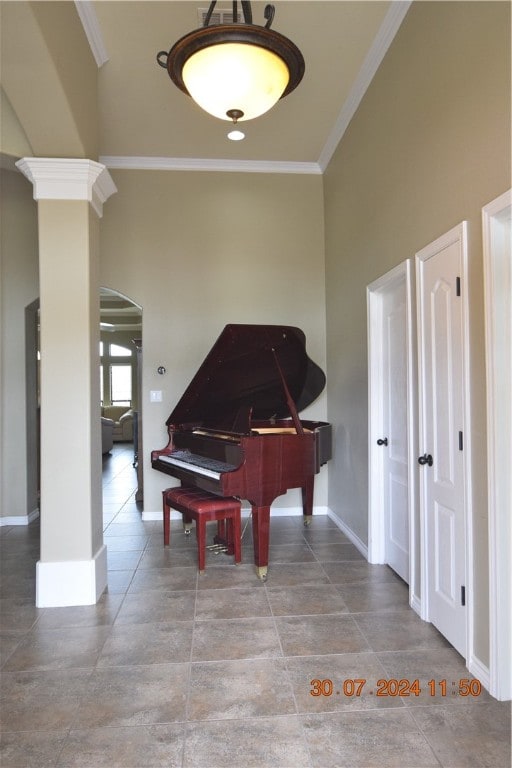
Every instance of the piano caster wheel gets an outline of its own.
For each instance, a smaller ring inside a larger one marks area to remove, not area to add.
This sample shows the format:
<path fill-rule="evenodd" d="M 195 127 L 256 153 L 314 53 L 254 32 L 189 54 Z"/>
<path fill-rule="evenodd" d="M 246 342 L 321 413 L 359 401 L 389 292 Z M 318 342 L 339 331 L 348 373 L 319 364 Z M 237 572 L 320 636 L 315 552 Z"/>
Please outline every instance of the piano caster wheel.
<path fill-rule="evenodd" d="M 309 527 L 311 524 L 311 516 L 309 515 L 303 517 L 303 523 L 304 527 Z"/>
<path fill-rule="evenodd" d="M 258 578 L 262 581 L 266 581 L 267 577 L 267 566 L 263 566 L 265 567 L 257 567 L 257 570 L 256 568 Z"/>
<path fill-rule="evenodd" d="M 191 529 L 189 528 L 185 528 L 184 532 L 185 536 L 189 536 L 191 533 Z"/>

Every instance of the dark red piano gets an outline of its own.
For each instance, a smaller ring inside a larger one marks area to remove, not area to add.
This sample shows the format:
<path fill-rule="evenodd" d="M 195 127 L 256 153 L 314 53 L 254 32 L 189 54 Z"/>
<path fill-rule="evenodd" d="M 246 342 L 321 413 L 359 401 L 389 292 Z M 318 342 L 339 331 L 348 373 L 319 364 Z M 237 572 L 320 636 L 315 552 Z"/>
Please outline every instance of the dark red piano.
<path fill-rule="evenodd" d="M 226 326 L 166 422 L 170 441 L 164 449 L 151 451 L 152 468 L 181 480 L 182 486 L 195 486 L 222 496 L 235 496 L 251 503 L 255 563 L 259 578 L 266 579 L 268 560 L 270 508 L 273 501 L 289 489 L 301 487 L 305 526 L 310 523 L 313 507 L 314 476 L 331 457 L 331 425 L 325 422 L 300 420 L 298 414 L 318 397 L 325 385 L 325 374 L 306 354 L 304 333 L 296 327 L 268 325 L 230 325 Z"/>

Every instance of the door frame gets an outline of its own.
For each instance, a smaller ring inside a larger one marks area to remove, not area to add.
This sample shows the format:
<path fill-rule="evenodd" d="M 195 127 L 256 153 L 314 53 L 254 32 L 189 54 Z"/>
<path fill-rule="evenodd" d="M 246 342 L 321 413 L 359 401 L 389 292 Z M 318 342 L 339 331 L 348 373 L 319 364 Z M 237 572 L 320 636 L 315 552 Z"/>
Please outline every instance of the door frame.
<path fill-rule="evenodd" d="M 406 333 L 407 379 L 408 496 L 409 518 L 409 603 L 416 612 L 420 611 L 419 528 L 417 497 L 417 472 L 416 465 L 417 425 L 415 331 L 413 264 L 411 259 L 407 259 L 367 286 L 368 382 L 369 418 L 368 422 L 369 502 L 368 533 L 368 559 L 370 563 L 386 563 L 385 542 L 385 519 L 381 489 L 381 481 L 383 469 L 383 452 L 377 445 L 377 439 L 382 436 L 382 428 L 384 409 L 382 381 L 382 349 L 379 338 L 382 326 L 382 305 L 384 292 L 399 282 L 405 283 L 407 327 Z"/>
<path fill-rule="evenodd" d="M 422 263 L 442 250 L 457 243 L 460 249 L 462 334 L 462 364 L 463 428 L 464 449 L 462 453 L 465 530 L 465 575 L 466 597 L 466 661 L 473 659 L 473 627 L 474 595 L 472 570 L 473 554 L 471 444 L 471 414 L 470 359 L 468 273 L 467 221 L 464 221 L 430 243 L 415 254 L 417 311 L 418 359 L 419 453 L 424 450 L 425 419 L 424 394 L 420 366 L 420 358 L 424 340 L 422 318 L 423 311 L 422 290 Z M 429 544 L 424 497 L 424 482 L 420 473 L 419 495 L 421 530 L 421 617 L 429 622 Z"/>
<path fill-rule="evenodd" d="M 512 569 L 509 550 L 512 531 L 512 485 L 509 468 L 512 464 L 512 409 L 505 393 L 512 390 L 512 365 L 509 336 L 507 344 L 507 332 L 512 335 L 512 265 L 508 266 L 503 263 L 510 251 L 510 239 L 512 199 L 512 189 L 491 202 L 482 209 L 483 243 L 485 335 L 486 345 L 487 423 L 488 519 L 489 541 L 489 691 L 499 700 L 512 700 Z"/>

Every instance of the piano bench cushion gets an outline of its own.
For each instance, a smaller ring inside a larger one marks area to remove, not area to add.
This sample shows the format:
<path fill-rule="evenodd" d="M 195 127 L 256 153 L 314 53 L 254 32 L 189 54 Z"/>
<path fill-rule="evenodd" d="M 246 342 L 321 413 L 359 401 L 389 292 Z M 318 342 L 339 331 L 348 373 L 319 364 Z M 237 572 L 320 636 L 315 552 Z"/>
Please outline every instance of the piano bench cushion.
<path fill-rule="evenodd" d="M 217 519 L 215 515 L 220 512 L 236 511 L 241 509 L 241 502 L 237 499 L 233 497 L 223 497 L 195 487 L 174 487 L 163 491 L 165 502 L 174 509 L 180 512 L 186 513 L 191 511 L 197 513 L 206 515 L 210 514 L 214 515 L 211 519 Z"/>
<path fill-rule="evenodd" d="M 219 525 L 226 520 L 228 524 L 227 537 L 229 548 L 227 553 L 234 554 L 235 563 L 241 563 L 241 502 L 233 497 L 222 497 L 194 487 L 173 487 L 163 491 L 163 506 L 164 546 L 168 546 L 170 539 L 170 508 L 174 509 L 184 515 L 184 521 L 189 522 L 192 518 L 196 523 L 196 534 L 198 546 L 199 569 L 202 573 L 205 567 L 206 522 L 215 521 L 219 522 L 218 532 L 219 536 L 224 536 L 224 526 Z"/>

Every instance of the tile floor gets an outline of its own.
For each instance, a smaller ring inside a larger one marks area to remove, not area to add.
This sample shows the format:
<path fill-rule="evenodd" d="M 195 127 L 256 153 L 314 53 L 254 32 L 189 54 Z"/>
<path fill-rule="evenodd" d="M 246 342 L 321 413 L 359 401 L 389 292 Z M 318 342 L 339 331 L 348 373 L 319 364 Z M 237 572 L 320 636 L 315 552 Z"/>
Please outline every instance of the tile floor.
<path fill-rule="evenodd" d="M 0 762 L 2 768 L 118 768 L 230 768 L 305 768 L 406 767 L 433 766 L 506 768 L 510 765 L 510 704 L 497 702 L 485 693 L 461 697 L 453 684 L 469 676 L 461 658 L 438 633 L 408 607 L 406 585 L 385 566 L 370 566 L 328 517 L 316 517 L 308 530 L 297 517 L 272 517 L 269 577 L 265 585 L 257 580 L 252 563 L 250 525 L 244 533 L 244 562 L 235 568 L 229 556 L 209 553 L 206 574 L 198 576 L 194 536 L 185 538 L 179 522 L 173 523 L 171 549 L 163 549 L 160 522 L 143 523 L 133 497 L 135 480 L 130 447 L 119 446 L 104 462 L 104 517 L 109 566 L 109 589 L 96 606 L 46 609 L 34 608 L 34 566 L 39 554 L 39 526 L 0 528 L 2 551 L 1 591 L 2 735 Z M 422 693 L 397 698 L 395 680 L 419 680 Z M 442 681 L 447 680 L 447 696 L 441 696 Z"/>

